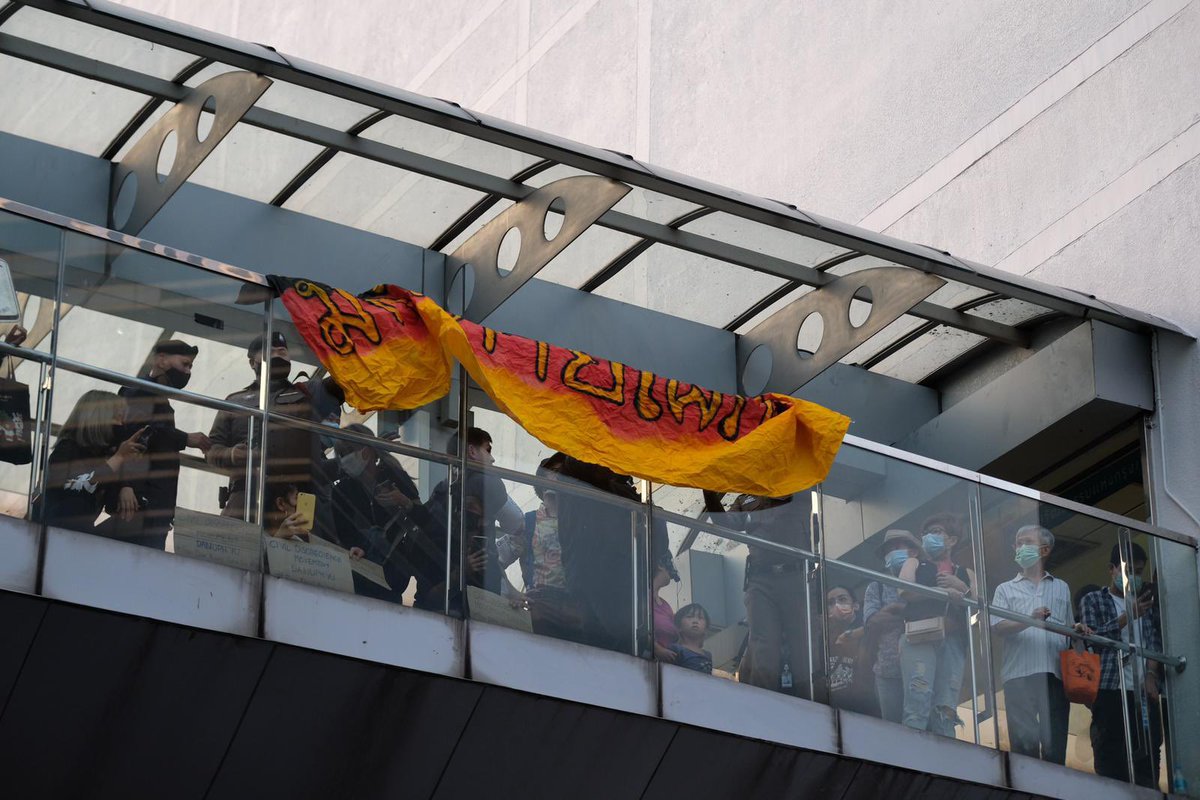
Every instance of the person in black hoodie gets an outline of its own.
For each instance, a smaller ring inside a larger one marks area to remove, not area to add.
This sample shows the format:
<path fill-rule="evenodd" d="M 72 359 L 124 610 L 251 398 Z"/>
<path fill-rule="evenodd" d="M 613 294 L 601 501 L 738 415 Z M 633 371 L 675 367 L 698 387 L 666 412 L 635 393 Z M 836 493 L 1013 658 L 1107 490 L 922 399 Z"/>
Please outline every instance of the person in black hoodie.
<path fill-rule="evenodd" d="M 167 534 L 175 514 L 182 449 L 194 448 L 207 452 L 211 444 L 208 436 L 201 432 L 186 432 L 176 427 L 174 410 L 166 397 L 140 387 L 122 387 L 119 392 L 126 405 L 126 425 L 129 430 L 146 427 L 144 442 L 148 456 L 136 466 L 126 466 L 116 504 L 117 529 L 122 538 L 159 549 L 164 549 Z M 155 345 L 142 379 L 181 390 L 188 384 L 198 348 L 180 340 L 164 340 Z"/>
<path fill-rule="evenodd" d="M 625 503 L 609 502 L 586 493 L 570 491 L 570 483 L 584 484 L 625 500 L 640 504 L 641 500 L 631 477 L 567 456 L 562 465 L 563 488 L 558 497 L 558 529 L 569 594 L 578 603 L 582 616 L 585 643 L 621 652 L 649 649 L 651 642 L 649 625 L 634 627 L 634 603 L 638 603 L 638 619 L 649 619 L 650 577 L 645 575 L 636 595 L 633 572 L 635 537 L 645 541 L 646 514 Z M 665 523 L 660 520 L 654 526 L 649 542 L 651 563 L 658 564 L 671 561 Z"/>
<path fill-rule="evenodd" d="M 121 470 L 144 457 L 145 447 L 139 440 L 148 430 L 141 427 L 122 440 L 118 434 L 124 430 L 125 404 L 115 393 L 92 389 L 81 396 L 62 427 L 49 457 L 45 497 L 45 521 L 49 525 L 86 532 L 105 533 L 94 524 L 107 503 L 114 505 Z"/>

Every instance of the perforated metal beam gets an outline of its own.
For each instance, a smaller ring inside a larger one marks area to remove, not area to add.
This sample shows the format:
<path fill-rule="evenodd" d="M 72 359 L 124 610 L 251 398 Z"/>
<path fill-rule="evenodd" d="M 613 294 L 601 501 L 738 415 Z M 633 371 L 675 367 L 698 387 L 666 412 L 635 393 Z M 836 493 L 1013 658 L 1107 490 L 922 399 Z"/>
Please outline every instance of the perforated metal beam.
<path fill-rule="evenodd" d="M 593 224 L 596 219 L 623 198 L 631 189 L 625 184 L 598 176 L 576 176 L 562 179 L 543 186 L 496 217 L 460 246 L 447 260 L 447 269 L 456 271 L 466 264 L 474 268 L 474 290 L 464 313 L 469 320 L 482 321 Z M 520 248 L 514 266 L 506 273 L 501 272 L 498 259 L 503 239 L 514 229 L 520 233 Z M 552 203 L 563 214 L 562 226 L 551 239 L 545 236 L 545 222 Z M 451 285 L 453 276 L 447 275 L 447 285 Z"/>
<path fill-rule="evenodd" d="M 946 283 L 941 278 L 900 267 L 881 267 L 861 271 L 837 278 L 826 286 L 795 300 L 738 339 L 737 348 L 739 385 L 742 391 L 754 394 L 764 390 L 791 394 L 902 315 Z M 823 335 L 815 352 L 809 353 L 797 349 L 797 341 L 803 322 L 814 313 L 823 321 Z M 871 302 L 868 318 L 856 327 L 850 320 L 850 305 L 857 294 Z"/>
<path fill-rule="evenodd" d="M 115 164 L 110 192 L 109 225 L 116 230 L 136 236 L 230 131 L 272 83 L 269 79 L 246 72 L 234 72 L 215 76 L 193 89 L 143 135 L 120 162 Z M 173 134 L 175 142 L 174 158 L 166 175 L 158 174 L 160 155 L 166 142 Z M 201 115 L 207 103 L 214 119 L 208 132 L 200 131 Z"/>

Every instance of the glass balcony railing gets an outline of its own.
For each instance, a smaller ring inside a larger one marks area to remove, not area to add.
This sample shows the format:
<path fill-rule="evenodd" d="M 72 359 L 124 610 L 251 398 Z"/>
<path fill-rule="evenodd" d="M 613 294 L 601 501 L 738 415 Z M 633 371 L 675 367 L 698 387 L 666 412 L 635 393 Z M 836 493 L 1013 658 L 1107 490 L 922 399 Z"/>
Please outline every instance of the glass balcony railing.
<path fill-rule="evenodd" d="M 0 512 L 57 528 L 80 531 L 228 566 L 665 662 L 925 731 L 1162 789 L 1200 786 L 1200 750 L 1191 725 L 1200 677 L 1177 655 L 1200 635 L 1195 545 L 1186 537 L 864 441 L 848 438 L 824 484 L 787 498 L 736 497 L 641 482 L 553 453 L 495 409 L 470 381 L 459 381 L 451 397 L 412 412 L 353 413 L 256 275 L 48 216 L 0 211 L 0 256 L 9 264 L 21 304 L 25 338 L 14 332 L 0 346 L 7 412 L 28 401 L 24 429 L 9 425 L 0 459 Z M 1064 652 L 1093 663 L 1100 677 L 1094 698 L 1081 698 L 1061 667 Z"/>

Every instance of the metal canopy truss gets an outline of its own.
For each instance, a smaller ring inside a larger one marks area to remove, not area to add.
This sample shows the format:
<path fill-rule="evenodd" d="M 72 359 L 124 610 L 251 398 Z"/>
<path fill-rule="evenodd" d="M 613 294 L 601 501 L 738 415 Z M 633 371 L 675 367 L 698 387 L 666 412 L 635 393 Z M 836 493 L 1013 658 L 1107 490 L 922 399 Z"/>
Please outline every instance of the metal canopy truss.
<path fill-rule="evenodd" d="M 902 315 L 919 301 L 940 288 L 946 282 L 935 276 L 897 267 L 877 267 L 838 278 L 822 290 L 806 294 L 766 319 L 738 340 L 738 375 L 743 391 L 756 394 L 764 389 L 784 393 L 792 393 Z M 746 370 L 751 357 L 760 346 L 770 353 L 770 363 L 763 366 L 764 387 L 747 385 Z M 813 351 L 800 349 L 797 341 L 803 325 L 811 315 L 816 315 L 821 320 L 822 334 Z M 856 324 L 852 318 L 851 305 L 857 298 L 870 303 L 867 317 Z"/>
<path fill-rule="evenodd" d="M 137 235 L 212 151 L 270 85 L 271 80 L 246 72 L 220 74 L 189 91 L 184 101 L 178 103 L 145 133 L 120 162 L 115 164 L 110 194 L 109 215 L 110 228 Z M 176 149 L 166 175 L 158 173 L 165 143 L 173 135 Z M 214 119 L 210 130 L 201 133 L 201 117 L 210 102 Z M 130 190 L 133 194 L 128 213 L 121 213 L 121 198 Z"/>
<path fill-rule="evenodd" d="M 474 291 L 465 305 L 467 318 L 482 320 L 584 232 L 599 216 L 614 205 L 630 191 L 629 187 L 617 181 L 597 176 L 577 176 L 558 180 L 540 188 L 503 212 L 477 232 L 453 253 L 447 264 L 448 269 L 456 272 L 468 265 L 474 268 Z M 510 271 L 502 273 L 499 258 L 503 240 L 514 230 L 519 233 L 519 252 Z M 545 235 L 546 218 L 556 200 L 562 202 L 563 225 L 551 238 Z M 452 276 L 447 275 L 447 285 L 453 285 Z"/>
<path fill-rule="evenodd" d="M 126 36 L 176 52 L 184 68 L 153 75 L 46 43 L 0 31 L 0 54 L 149 98 L 102 152 L 110 161 L 164 103 L 184 103 L 192 92 L 183 83 L 214 66 L 248 71 L 290 87 L 361 108 L 356 122 L 333 126 L 311 121 L 301 105 L 284 113 L 258 105 L 250 107 L 240 121 L 250 127 L 320 148 L 291 177 L 264 195 L 273 205 L 282 206 L 345 155 L 407 172 L 436 187 L 448 187 L 456 205 L 437 209 L 451 219 L 415 243 L 445 252 L 505 200 L 517 204 L 495 219 L 508 218 L 507 228 L 493 220 L 461 246 L 495 250 L 538 187 L 529 183 L 538 176 L 583 175 L 636 189 L 593 221 L 609 238 L 575 284 L 583 291 L 596 291 L 632 265 L 653 269 L 641 256 L 659 254 L 668 248 L 761 273 L 757 281 L 745 281 L 727 329 L 737 331 L 758 320 L 750 337 L 758 345 L 768 330 L 789 330 L 771 345 L 785 363 L 804 358 L 796 352 L 794 315 L 803 297 L 779 308 L 794 292 L 838 286 L 837 267 L 860 258 L 941 278 L 947 285 L 901 313 L 921 324 L 881 329 L 858 363 L 872 371 L 897 354 L 919 351 L 926 338 L 942 327 L 964 332 L 965 341 L 988 340 L 1019 348 L 1029 346 L 1029 325 L 1050 315 L 1094 318 L 1135 331 L 1156 327 L 1186 333 L 1158 318 L 957 258 L 939 250 L 894 239 L 805 212 L 784 203 L 746 195 L 640 163 L 629 156 L 574 143 L 465 110 L 456 104 L 408 93 L 282 55 L 272 49 L 201 31 L 105 1 L 26 0 L 0 7 L 0 23 L 20 18 L 24 6 L 48 25 L 90 25 L 110 36 Z M 422 152 L 401 136 L 399 146 L 373 138 L 372 128 L 390 118 L 521 158 L 510 169 L 493 173 L 468 159 L 454 159 L 451 148 Z M 570 242 L 555 238 L 558 247 L 547 259 L 522 253 L 518 277 L 503 276 L 487 261 L 468 316 L 491 311 Z M 775 240 L 769 247 L 753 236 L 725 236 L 714 222 L 715 236 L 688 229 L 693 222 L 719 219 Z M 869 325 L 840 340 L 827 325 L 821 358 L 860 341 L 884 314 L 875 308 Z M 1029 304 L 1036 312 L 1020 316 L 984 312 L 986 303 L 1012 300 Z M 753 349 L 749 340 L 739 344 L 740 367 Z M 652 214 L 647 198 L 676 213 Z M 566 203 L 557 198 L 544 209 L 561 213 Z M 535 224 L 520 229 L 524 251 Z M 703 279 L 677 290 L 702 291 Z M 784 281 L 779 285 L 765 285 L 763 275 Z M 876 307 L 888 304 L 877 292 L 872 299 Z M 492 282 L 506 291 L 491 292 Z"/>

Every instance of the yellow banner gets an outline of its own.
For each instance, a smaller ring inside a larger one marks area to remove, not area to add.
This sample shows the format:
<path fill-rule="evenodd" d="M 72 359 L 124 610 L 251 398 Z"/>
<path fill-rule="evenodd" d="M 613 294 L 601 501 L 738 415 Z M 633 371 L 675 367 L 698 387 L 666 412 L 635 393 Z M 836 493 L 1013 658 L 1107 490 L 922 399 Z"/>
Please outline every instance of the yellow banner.
<path fill-rule="evenodd" d="M 272 277 L 298 329 L 355 407 L 363 411 L 415 408 L 447 394 L 450 386 L 450 357 L 456 358 L 499 408 L 544 444 L 581 460 L 658 483 L 779 497 L 808 488 L 823 479 L 829 470 L 850 422 L 847 417 L 806 401 L 774 393 L 749 397 L 713 391 L 581 352 L 493 330 L 450 315 L 428 297 L 393 286 L 382 286 L 358 297 L 311 281 Z"/>

